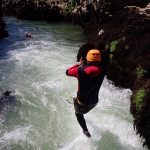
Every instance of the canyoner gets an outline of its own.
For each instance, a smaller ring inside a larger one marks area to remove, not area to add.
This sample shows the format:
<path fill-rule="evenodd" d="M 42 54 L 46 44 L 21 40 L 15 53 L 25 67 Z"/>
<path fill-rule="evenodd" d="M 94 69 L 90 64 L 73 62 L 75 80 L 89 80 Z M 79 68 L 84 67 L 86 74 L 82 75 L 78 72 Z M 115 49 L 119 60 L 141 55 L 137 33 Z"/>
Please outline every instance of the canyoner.
<path fill-rule="evenodd" d="M 95 49 L 91 49 L 87 54 L 86 59 L 81 58 L 79 62 L 70 68 L 66 70 L 66 75 L 76 77 L 78 80 L 78 88 L 77 97 L 75 98 L 73 98 L 73 102 L 75 111 L 75 114 L 77 118 L 77 120 L 80 125 L 82 129 L 84 134 L 88 137 L 91 137 L 91 135 L 88 130 L 85 119 L 84 118 L 84 114 L 88 113 L 88 112 L 96 106 L 99 100 L 98 98 L 99 92 L 99 90 L 103 81 L 104 77 L 103 69 L 101 63 L 101 54 L 99 50 Z M 67 100 L 70 104 L 71 102 Z"/>

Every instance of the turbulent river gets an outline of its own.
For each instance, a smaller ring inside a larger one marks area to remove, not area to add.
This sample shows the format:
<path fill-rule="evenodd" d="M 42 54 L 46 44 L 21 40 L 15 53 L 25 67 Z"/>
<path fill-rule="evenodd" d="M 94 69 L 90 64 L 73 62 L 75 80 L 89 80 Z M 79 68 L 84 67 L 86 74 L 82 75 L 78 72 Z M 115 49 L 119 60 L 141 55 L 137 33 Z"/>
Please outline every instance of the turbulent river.
<path fill-rule="evenodd" d="M 86 38 L 81 28 L 81 27 L 63 23 L 59 24 L 34 21 L 29 21 L 19 20 L 17 23 L 15 18 L 10 17 L 5 19 L 6 25 L 10 36 L 0 41 L 0 91 L 1 93 L 9 89 L 12 93 L 10 97 L 1 100 L 0 105 L 0 149 L 3 150 L 145 150 L 139 138 L 136 134 L 133 128 L 133 118 L 130 113 L 130 97 L 132 93 L 129 89 L 121 89 L 113 86 L 111 82 L 105 79 L 100 90 L 99 96 L 100 100 L 97 106 L 87 114 L 85 116 L 89 130 L 92 136 L 90 139 L 84 136 L 80 127 L 77 122 L 74 112 L 74 107 L 65 100 L 71 96 L 76 96 L 77 86 L 77 80 L 74 78 L 65 76 L 65 72 L 67 68 L 76 63 L 76 57 L 79 47 L 86 42 Z M 32 38 L 25 38 L 24 36 L 25 32 L 31 33 Z"/>

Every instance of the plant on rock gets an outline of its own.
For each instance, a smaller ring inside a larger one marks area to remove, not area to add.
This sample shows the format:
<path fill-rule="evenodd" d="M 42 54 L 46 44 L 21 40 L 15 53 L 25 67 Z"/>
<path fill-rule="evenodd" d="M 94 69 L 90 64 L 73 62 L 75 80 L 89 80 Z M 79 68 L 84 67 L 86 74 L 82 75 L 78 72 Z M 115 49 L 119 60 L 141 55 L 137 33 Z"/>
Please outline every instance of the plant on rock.
<path fill-rule="evenodd" d="M 134 101 L 136 105 L 136 109 L 140 111 L 141 111 L 141 109 L 143 105 L 143 99 L 146 94 L 146 90 L 143 88 L 142 88 L 138 90 L 137 91 L 134 97 Z"/>
<path fill-rule="evenodd" d="M 120 39 L 113 41 L 110 43 L 105 45 L 105 49 L 110 51 L 110 60 L 111 62 L 113 58 L 113 54 L 116 50 L 117 45 L 120 41 Z"/>
<path fill-rule="evenodd" d="M 136 67 L 137 73 L 137 78 L 140 79 L 146 75 L 147 74 L 147 70 L 143 69 L 139 64 L 137 68 Z"/>
<path fill-rule="evenodd" d="M 119 40 L 114 40 L 116 41 L 112 41 L 110 45 L 110 52 L 113 53 L 115 52 L 117 44 L 119 43 Z"/>

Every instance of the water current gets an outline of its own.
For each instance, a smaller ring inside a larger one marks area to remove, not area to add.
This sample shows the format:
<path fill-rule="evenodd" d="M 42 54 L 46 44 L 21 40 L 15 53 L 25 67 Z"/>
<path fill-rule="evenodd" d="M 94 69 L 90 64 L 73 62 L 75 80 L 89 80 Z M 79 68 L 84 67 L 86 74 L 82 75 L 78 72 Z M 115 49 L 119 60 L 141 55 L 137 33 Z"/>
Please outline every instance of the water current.
<path fill-rule="evenodd" d="M 87 114 L 85 116 L 89 130 L 92 136 L 90 139 L 84 136 L 74 114 L 74 107 L 65 100 L 71 96 L 76 96 L 77 86 L 77 80 L 71 77 L 67 77 L 65 74 L 66 69 L 76 63 L 76 57 L 79 47 L 86 42 L 86 38 L 80 26 L 74 26 L 70 24 L 62 23 L 59 24 L 36 21 L 30 21 L 20 20 L 16 23 L 16 19 L 12 17 L 5 18 L 9 35 L 10 36 L 0 41 L 0 91 L 1 93 L 9 89 L 13 95 L 0 101 L 0 149 L 3 150 L 145 150 L 138 136 L 133 129 L 133 118 L 130 112 L 130 97 L 132 93 L 129 89 L 122 89 L 115 87 L 106 77 L 100 90 L 99 96 L 100 100 L 97 106 Z M 24 36 L 25 32 L 31 33 L 32 38 L 25 38 Z"/>

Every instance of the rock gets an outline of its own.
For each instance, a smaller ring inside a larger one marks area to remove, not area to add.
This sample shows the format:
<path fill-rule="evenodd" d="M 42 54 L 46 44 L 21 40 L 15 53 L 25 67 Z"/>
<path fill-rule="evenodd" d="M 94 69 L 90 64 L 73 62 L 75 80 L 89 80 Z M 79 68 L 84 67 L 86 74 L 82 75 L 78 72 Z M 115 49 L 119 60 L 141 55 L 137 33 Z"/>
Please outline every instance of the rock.
<path fill-rule="evenodd" d="M 0 39 L 4 38 L 4 37 L 8 36 L 8 34 L 6 30 L 5 29 L 6 24 L 4 22 L 0 17 Z M 0 16 L 1 18 L 3 14 L 2 11 L 3 13 L 2 8 L 2 3 L 0 1 Z"/>
<path fill-rule="evenodd" d="M 97 23 L 92 20 L 93 18 L 89 16 L 89 20 L 84 22 L 86 24 L 82 24 L 85 31 L 88 35 L 88 43 L 94 44 L 94 47 L 100 49 L 103 55 L 103 59 L 102 62 L 106 69 L 106 73 L 107 77 L 113 81 L 117 86 L 121 86 L 126 88 L 130 88 L 133 92 L 131 100 L 131 112 L 134 117 L 134 126 L 136 131 L 140 136 L 143 140 L 143 144 L 150 149 L 150 119 L 149 121 L 150 113 L 150 106 L 149 102 L 150 96 L 150 53 L 149 54 L 150 46 L 150 41 L 149 43 L 150 35 L 150 3 L 144 7 L 145 4 L 139 1 L 138 6 L 133 6 L 119 7 L 119 11 L 113 10 L 107 6 L 102 9 L 106 12 L 106 8 L 111 15 L 112 13 L 112 18 L 109 18 L 106 13 L 101 13 L 103 19 L 99 20 L 99 15 L 96 19 Z M 145 91 L 143 95 L 144 95 L 140 100 L 141 103 L 140 110 L 136 107 L 135 97 L 141 89 Z M 80 48 L 78 56 L 83 53 Z M 98 9 L 97 12 L 101 12 Z M 104 30 L 104 33 L 100 32 Z M 78 60 L 81 58 L 79 56 Z"/>

